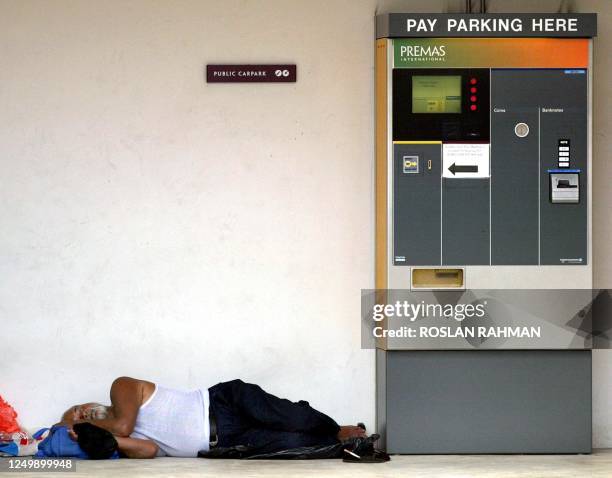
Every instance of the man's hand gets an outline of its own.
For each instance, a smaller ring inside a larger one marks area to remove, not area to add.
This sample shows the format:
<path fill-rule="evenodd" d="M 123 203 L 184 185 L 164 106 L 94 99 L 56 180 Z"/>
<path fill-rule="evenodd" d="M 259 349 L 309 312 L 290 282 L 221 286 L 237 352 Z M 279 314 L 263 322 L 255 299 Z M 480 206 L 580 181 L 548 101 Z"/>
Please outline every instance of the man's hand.
<path fill-rule="evenodd" d="M 76 442 L 78 438 L 78 436 L 72 427 L 69 427 L 67 431 L 68 431 L 68 435 L 70 439 Z"/>

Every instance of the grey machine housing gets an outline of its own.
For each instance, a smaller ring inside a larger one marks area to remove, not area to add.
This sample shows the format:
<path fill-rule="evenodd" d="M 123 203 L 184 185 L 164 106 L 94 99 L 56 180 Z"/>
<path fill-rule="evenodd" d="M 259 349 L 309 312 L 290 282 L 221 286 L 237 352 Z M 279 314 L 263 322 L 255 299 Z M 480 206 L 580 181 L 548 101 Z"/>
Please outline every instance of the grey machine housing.
<path fill-rule="evenodd" d="M 591 253 L 591 59 L 587 69 L 493 68 L 488 70 L 490 94 L 486 107 L 490 123 L 487 137 L 482 139 L 490 144 L 490 177 L 457 181 L 443 176 L 440 144 L 410 144 L 403 133 L 396 135 L 397 123 L 406 120 L 392 111 L 402 80 L 393 68 L 392 37 L 519 36 L 593 37 L 596 33 L 596 14 L 570 15 L 579 18 L 579 32 L 504 34 L 471 33 L 460 35 L 438 30 L 427 33 L 406 32 L 407 18 L 449 18 L 441 14 L 388 14 L 377 16 L 377 38 L 386 40 L 392 51 L 388 55 L 388 158 L 387 257 L 385 281 L 387 289 L 408 289 L 412 286 L 410 270 L 415 267 L 462 267 L 466 276 L 464 288 L 577 288 L 592 288 Z M 451 351 L 442 346 L 419 350 L 389 343 L 376 349 L 376 428 L 389 452 L 406 454 L 501 453 L 590 453 L 592 448 L 591 431 L 591 350 L 578 346 L 570 348 L 561 345 L 543 350 L 476 347 Z M 519 15 L 525 22 L 539 15 Z"/>

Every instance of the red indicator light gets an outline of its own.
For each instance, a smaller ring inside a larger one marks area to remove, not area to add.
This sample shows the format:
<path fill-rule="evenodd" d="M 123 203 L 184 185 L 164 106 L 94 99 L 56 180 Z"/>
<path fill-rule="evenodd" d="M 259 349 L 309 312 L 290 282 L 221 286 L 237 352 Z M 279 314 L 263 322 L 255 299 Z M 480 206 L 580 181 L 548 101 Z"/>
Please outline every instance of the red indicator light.
<path fill-rule="evenodd" d="M 470 90 L 471 93 L 473 94 L 477 92 L 477 88 L 475 87 L 471 87 Z"/>
<path fill-rule="evenodd" d="M 473 103 L 470 107 L 471 111 L 475 111 L 477 110 L 477 106 L 474 104 Z"/>
<path fill-rule="evenodd" d="M 470 101 L 472 102 L 476 102 L 477 101 L 477 97 L 474 95 L 470 97 Z"/>
<path fill-rule="evenodd" d="M 471 78 L 470 80 L 470 84 L 475 85 L 477 83 L 477 79 L 475 78 Z"/>

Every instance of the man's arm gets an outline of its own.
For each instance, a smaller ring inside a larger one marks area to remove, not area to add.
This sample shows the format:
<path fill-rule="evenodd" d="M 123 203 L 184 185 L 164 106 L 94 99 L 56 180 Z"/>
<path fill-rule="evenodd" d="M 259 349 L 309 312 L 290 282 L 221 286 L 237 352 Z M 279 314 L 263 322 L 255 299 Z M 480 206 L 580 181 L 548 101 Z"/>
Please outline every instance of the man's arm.
<path fill-rule="evenodd" d="M 120 453 L 124 455 L 128 458 L 133 458 L 146 459 L 155 458 L 158 450 L 158 446 L 153 441 L 149 440 L 125 437 L 115 436 Z"/>
<path fill-rule="evenodd" d="M 142 399 L 143 389 L 142 381 L 128 377 L 119 377 L 113 383 L 110 391 L 110 395 L 113 411 L 113 416 L 105 419 L 78 420 L 76 423 L 88 422 L 104 429 L 119 437 L 129 437 L 133 430 Z"/>

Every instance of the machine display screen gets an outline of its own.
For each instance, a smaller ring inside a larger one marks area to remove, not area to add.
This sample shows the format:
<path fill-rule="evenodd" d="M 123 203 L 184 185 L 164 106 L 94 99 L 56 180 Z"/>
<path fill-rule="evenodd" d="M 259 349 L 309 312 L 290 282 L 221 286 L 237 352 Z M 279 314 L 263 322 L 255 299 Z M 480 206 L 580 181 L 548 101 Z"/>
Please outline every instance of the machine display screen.
<path fill-rule="evenodd" d="M 461 113 L 461 76 L 412 76 L 412 113 Z"/>

